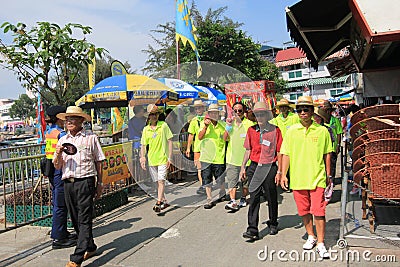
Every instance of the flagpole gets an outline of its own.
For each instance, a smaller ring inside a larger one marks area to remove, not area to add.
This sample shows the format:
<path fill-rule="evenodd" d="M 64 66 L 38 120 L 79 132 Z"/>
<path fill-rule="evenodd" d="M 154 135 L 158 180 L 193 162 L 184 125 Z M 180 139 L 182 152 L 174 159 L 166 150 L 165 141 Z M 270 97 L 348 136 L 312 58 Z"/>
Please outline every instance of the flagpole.
<path fill-rule="evenodd" d="M 179 40 L 176 40 L 176 52 L 177 68 L 177 79 L 180 79 L 180 60 L 179 45 Z"/>

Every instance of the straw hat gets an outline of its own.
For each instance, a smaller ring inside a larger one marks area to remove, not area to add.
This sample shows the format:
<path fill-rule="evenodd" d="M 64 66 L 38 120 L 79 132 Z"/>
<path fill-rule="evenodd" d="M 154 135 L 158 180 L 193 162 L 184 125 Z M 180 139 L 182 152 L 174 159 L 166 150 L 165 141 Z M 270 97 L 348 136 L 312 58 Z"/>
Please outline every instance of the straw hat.
<path fill-rule="evenodd" d="M 310 96 L 300 96 L 297 101 L 296 106 L 296 107 L 299 106 L 313 106 L 314 108 L 314 103 L 312 97 Z"/>
<path fill-rule="evenodd" d="M 218 112 L 220 111 L 218 105 L 219 104 L 210 104 L 208 108 L 207 112 Z"/>
<path fill-rule="evenodd" d="M 205 105 L 202 100 L 195 100 L 193 106 L 196 107 L 204 107 Z"/>
<path fill-rule="evenodd" d="M 315 114 L 319 116 L 323 119 L 324 123 L 329 123 L 329 116 L 327 112 L 322 108 L 320 107 L 314 107 L 314 114 Z"/>
<path fill-rule="evenodd" d="M 278 107 L 285 106 L 289 107 L 290 105 L 289 101 L 287 99 L 283 98 L 277 102 L 276 106 Z"/>
<path fill-rule="evenodd" d="M 84 118 L 86 122 L 87 121 L 91 121 L 92 120 L 91 116 L 83 112 L 83 111 L 80 107 L 74 106 L 69 106 L 66 110 L 66 112 L 57 114 L 56 117 L 62 120 L 66 120 L 66 117 L 74 116 L 78 116 Z"/>
<path fill-rule="evenodd" d="M 147 112 L 148 114 L 153 113 L 160 113 L 160 111 L 158 107 L 159 106 L 157 106 L 154 104 L 149 104 L 147 107 Z"/>
<path fill-rule="evenodd" d="M 256 102 L 253 107 L 252 110 L 253 112 L 262 111 L 268 111 L 270 110 L 265 102 Z"/>
<path fill-rule="evenodd" d="M 324 100 L 323 105 L 324 108 L 328 110 L 330 110 L 334 109 L 332 105 L 328 100 Z"/>

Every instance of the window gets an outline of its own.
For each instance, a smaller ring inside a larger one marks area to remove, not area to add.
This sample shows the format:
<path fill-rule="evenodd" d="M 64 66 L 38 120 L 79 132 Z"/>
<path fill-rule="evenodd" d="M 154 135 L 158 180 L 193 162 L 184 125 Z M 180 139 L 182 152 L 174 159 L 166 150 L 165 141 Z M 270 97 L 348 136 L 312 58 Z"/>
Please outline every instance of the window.
<path fill-rule="evenodd" d="M 332 97 L 343 92 L 343 89 L 338 89 L 334 90 L 330 90 L 330 96 Z"/>
<path fill-rule="evenodd" d="M 302 77 L 302 71 L 300 70 L 301 71 L 296 71 L 290 72 L 288 73 L 289 77 L 289 79 L 298 78 Z"/>
<path fill-rule="evenodd" d="M 333 82 L 333 88 L 340 88 L 345 87 L 345 82 Z"/>
<path fill-rule="evenodd" d="M 303 95 L 303 93 L 293 93 L 295 94 L 290 94 L 290 100 L 292 101 L 296 101 L 298 98 L 299 97 Z"/>

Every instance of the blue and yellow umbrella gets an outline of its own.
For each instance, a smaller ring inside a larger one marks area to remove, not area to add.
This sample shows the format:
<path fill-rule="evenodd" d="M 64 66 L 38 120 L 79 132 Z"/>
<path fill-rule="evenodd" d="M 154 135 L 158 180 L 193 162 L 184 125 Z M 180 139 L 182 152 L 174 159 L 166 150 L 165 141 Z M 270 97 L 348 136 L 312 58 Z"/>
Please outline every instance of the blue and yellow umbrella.
<path fill-rule="evenodd" d="M 162 83 L 156 80 L 143 75 L 127 74 L 125 75 L 121 75 L 109 77 L 96 84 L 94 87 L 78 100 L 77 100 L 75 104 L 83 108 L 96 108 L 119 107 L 128 106 L 128 104 L 135 105 L 139 105 L 164 102 L 169 99 L 174 100 L 178 100 L 178 94 Z"/>

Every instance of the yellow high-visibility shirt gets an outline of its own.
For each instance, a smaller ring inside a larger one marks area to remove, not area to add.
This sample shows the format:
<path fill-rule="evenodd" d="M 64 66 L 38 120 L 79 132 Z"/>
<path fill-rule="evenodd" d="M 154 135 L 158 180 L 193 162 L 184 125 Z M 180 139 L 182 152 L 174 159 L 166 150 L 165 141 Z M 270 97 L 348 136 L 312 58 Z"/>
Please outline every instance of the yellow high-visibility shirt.
<path fill-rule="evenodd" d="M 148 161 L 148 166 L 156 166 L 163 165 L 167 164 L 168 158 L 168 140 L 172 138 L 173 135 L 170 129 L 166 123 L 162 121 L 158 121 L 155 130 L 151 129 L 150 124 L 144 127 L 141 139 L 141 145 L 145 146 L 149 144 L 149 149 L 147 153 Z"/>
<path fill-rule="evenodd" d="M 287 131 L 282 144 L 280 152 L 282 154 L 290 157 L 290 188 L 294 190 L 312 190 L 318 187 L 326 188 L 326 173 L 325 168 L 324 155 L 332 152 L 332 146 L 330 134 L 325 127 L 313 122 L 307 130 L 301 123 L 292 125 Z"/>

